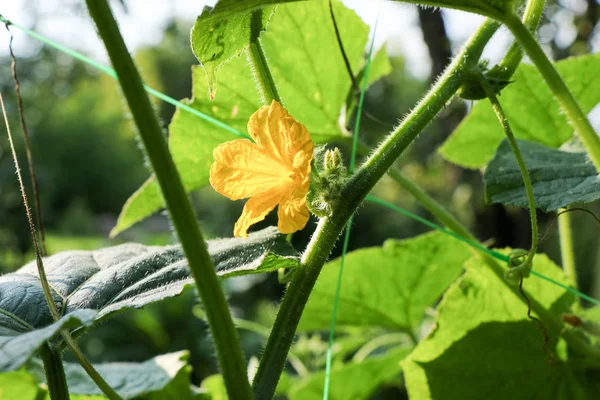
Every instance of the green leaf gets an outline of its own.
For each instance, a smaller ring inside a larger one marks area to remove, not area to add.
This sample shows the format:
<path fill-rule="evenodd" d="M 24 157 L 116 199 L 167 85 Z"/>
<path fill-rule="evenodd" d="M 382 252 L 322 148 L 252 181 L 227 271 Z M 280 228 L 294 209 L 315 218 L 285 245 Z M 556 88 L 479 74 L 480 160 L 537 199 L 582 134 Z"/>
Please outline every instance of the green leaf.
<path fill-rule="evenodd" d="M 201 389 L 207 394 L 209 399 L 214 400 L 228 400 L 227 392 L 222 375 L 218 374 L 209 376 L 204 379 L 201 384 Z"/>
<path fill-rule="evenodd" d="M 289 3 L 297 1 L 305 1 L 303 0 L 246 0 L 242 1 L 236 0 L 219 0 L 209 15 L 206 16 L 207 19 L 214 18 L 222 19 L 229 17 L 236 16 L 240 14 L 249 12 L 266 7 L 281 4 Z"/>
<path fill-rule="evenodd" d="M 45 392 L 45 389 L 40 388 L 34 378 L 27 372 L 23 370 L 10 372 L 0 374 L 0 400 L 33 400 L 37 398 L 38 393 Z"/>
<path fill-rule="evenodd" d="M 516 138 L 530 140 L 556 149 L 573 136 L 573 129 L 562 112 L 552 93 L 534 66 L 521 64 L 514 76 L 514 82 L 503 90 L 500 101 Z M 480 168 L 490 160 L 499 144 L 505 136 L 487 99 L 477 102 L 470 113 L 461 123 L 439 150 L 442 156 L 452 162 L 466 168 Z M 596 78 L 600 73 L 600 54 L 576 57 L 560 61 L 555 64 L 558 71 L 584 111 L 589 113 L 600 101 L 600 80 Z"/>
<path fill-rule="evenodd" d="M 341 134 L 338 120 L 351 86 L 351 82 L 336 37 L 327 1 L 301 2 L 278 7 L 269 25 L 269 30 L 261 35 L 261 40 L 274 78 L 285 106 L 292 116 L 305 124 L 313 140 L 320 143 L 340 138 Z M 338 1 L 333 1 L 333 8 L 343 45 L 353 71 L 356 74 L 364 63 L 364 52 L 368 37 L 369 27 L 351 10 Z"/>
<path fill-rule="evenodd" d="M 130 243 L 94 251 L 67 251 L 45 258 L 44 264 L 49 283 L 54 289 L 56 306 L 66 314 L 59 322 L 53 323 L 37 275 L 35 261 L 12 273 L 0 276 L 0 356 L 0 371 L 13 370 L 20 367 L 41 345 L 64 327 L 74 328 L 83 325 L 88 326 L 126 308 L 138 308 L 163 299 L 179 295 L 185 287 L 193 282 L 185 257 L 180 246 L 156 247 Z M 247 239 L 221 239 L 208 241 L 208 250 L 215 264 L 219 276 L 226 277 L 267 272 L 282 268 L 294 268 L 299 264 L 292 247 L 274 226 L 251 234 Z"/>
<path fill-rule="evenodd" d="M 410 349 L 399 349 L 390 351 L 387 355 L 369 358 L 359 363 L 350 362 L 332 370 L 331 375 L 329 399 L 335 400 L 354 399 L 369 399 L 375 391 L 384 385 L 399 379 L 401 370 L 400 361 L 410 353 Z M 289 397 L 295 400 L 310 400 L 323 398 L 325 372 L 323 371 L 311 375 L 306 379 L 294 384 L 290 390 Z"/>
<path fill-rule="evenodd" d="M 57 321 L 46 326 L 36 329 L 29 329 L 24 327 L 22 322 L 18 322 L 14 315 L 21 317 L 21 321 L 28 323 L 33 322 L 23 317 L 32 317 L 35 322 L 50 318 L 48 308 L 43 300 L 43 294 L 40 302 L 39 296 L 36 292 L 36 286 L 32 279 L 25 278 L 20 281 L 13 282 L 8 288 L 0 282 L 0 307 L 5 309 L 0 314 L 0 372 L 14 371 L 20 368 L 48 341 L 64 329 L 70 329 L 92 325 L 97 313 L 93 310 L 85 309 L 75 310 Z M 17 310 L 5 310 L 6 303 L 17 306 Z M 38 310 L 33 310 L 32 305 L 20 303 L 22 301 L 32 301 Z M 13 311 L 23 311 L 26 315 L 19 315 Z M 14 274 L 9 274 L 0 278 L 3 278 Z"/>
<path fill-rule="evenodd" d="M 469 257 L 470 253 L 464 245 L 452 238 L 439 232 L 435 232 L 406 240 L 387 240 L 382 247 L 374 247 L 353 251 L 346 256 L 342 281 L 342 291 L 339 300 L 336 323 L 339 328 L 354 326 L 363 327 L 381 327 L 394 330 L 412 330 L 421 322 L 425 309 L 433 304 L 460 274 L 462 270 L 462 265 Z M 298 329 L 303 331 L 312 330 L 329 330 L 341 259 L 338 258 L 325 266 L 311 294 Z"/>
<path fill-rule="evenodd" d="M 515 5 L 520 4 L 520 2 L 513 0 L 432 0 L 394 0 L 397 1 L 406 2 L 435 7 L 439 7 L 450 8 L 469 12 L 483 15 L 500 20 L 501 20 L 506 16 L 514 13 Z"/>
<path fill-rule="evenodd" d="M 383 47 L 377 51 L 372 58 L 368 78 L 367 86 L 370 86 L 383 77 L 391 73 L 392 68 L 386 48 Z M 356 106 L 357 100 L 355 92 L 351 87 L 346 100 L 346 110 L 351 110 L 353 111 Z M 360 90 L 362 84 L 364 77 L 364 75 L 366 64 L 359 72 L 355 78 L 355 79 Z M 346 112 L 346 125 L 351 117 L 352 112 Z"/>
<path fill-rule="evenodd" d="M 567 152 L 551 148 L 528 141 L 518 140 L 518 144 L 526 163 L 530 176 L 537 207 L 547 211 L 552 211 L 576 203 L 587 203 L 592 202 L 600 198 L 600 178 L 593 164 L 585 152 Z M 486 201 L 524 207 L 528 208 L 528 203 L 525 188 L 519 168 L 509 143 L 505 139 L 500 145 L 494 157 L 486 169 L 484 176 Z"/>
<path fill-rule="evenodd" d="M 187 365 L 188 351 L 177 352 L 161 355 L 140 363 L 129 362 L 107 363 L 93 364 L 97 371 L 116 392 L 125 400 L 143 397 L 147 399 L 193 399 L 190 383 L 191 366 Z M 75 395 L 96 396 L 101 396 L 103 393 L 78 363 L 65 363 L 64 368 L 70 393 Z M 45 383 L 46 379 L 41 363 L 35 363 L 29 370 L 39 381 Z M 169 397 L 169 392 L 174 395 Z"/>
<path fill-rule="evenodd" d="M 339 122 L 348 94 L 351 90 L 351 81 L 346 69 L 337 41 L 326 2 L 299 2 L 292 4 L 279 6 L 269 22 L 269 30 L 261 34 L 261 41 L 280 95 L 286 108 L 294 118 L 306 125 L 314 142 L 322 143 L 348 136 L 341 129 Z M 193 100 L 184 101 L 189 106 L 221 121 L 244 134 L 248 120 L 255 111 L 262 106 L 251 71 L 244 58 L 238 56 L 219 68 L 219 96 L 212 102 L 207 99 L 208 85 L 202 67 L 196 67 L 192 69 L 193 87 Z M 210 166 L 213 161 L 212 151 L 219 144 L 239 137 L 178 108 L 169 127 L 169 146 L 187 193 L 208 184 Z M 157 181 L 152 177 L 127 200 L 111 235 L 113 237 L 165 206 Z M 345 49 L 355 74 L 364 64 L 364 51 L 368 36 L 368 26 L 352 11 L 335 0 L 334 9 Z M 373 79 L 388 71 L 384 53 L 379 51 L 372 75 Z M 262 2 L 255 2 L 248 10 Z M 219 10 L 220 1 L 214 9 Z M 245 8 L 246 2 L 239 7 Z"/>
<path fill-rule="evenodd" d="M 205 71 L 211 101 L 216 95 L 217 83 L 215 71 L 231 59 L 240 55 L 250 44 L 251 36 L 251 26 L 252 12 L 231 14 L 227 13 L 213 13 L 213 8 L 205 7 L 202 13 L 197 19 L 191 31 L 191 43 L 193 52 Z M 269 18 L 272 13 L 273 9 L 264 9 L 262 13 L 262 20 L 261 31 L 265 30 Z"/>
<path fill-rule="evenodd" d="M 527 307 L 518 296 L 508 290 L 496 275 L 478 258 L 474 257 L 466 265 L 467 273 L 447 291 L 439 307 L 436 327 L 428 336 L 402 364 L 410 397 L 422 399 L 508 399 L 540 399 L 579 398 L 576 381 L 585 378 L 575 374 L 562 361 L 556 360 L 556 365 L 549 365 L 545 359 L 543 332 L 536 328 L 538 323 L 527 318 Z M 530 278 L 522 284 L 530 297 L 556 314 L 568 311 L 574 300 L 574 296 L 565 290 L 542 279 Z M 568 281 L 559 268 L 543 254 L 538 254 L 534 259 L 534 270 L 567 285 Z M 549 336 L 549 348 L 553 349 L 558 339 L 555 332 Z"/>

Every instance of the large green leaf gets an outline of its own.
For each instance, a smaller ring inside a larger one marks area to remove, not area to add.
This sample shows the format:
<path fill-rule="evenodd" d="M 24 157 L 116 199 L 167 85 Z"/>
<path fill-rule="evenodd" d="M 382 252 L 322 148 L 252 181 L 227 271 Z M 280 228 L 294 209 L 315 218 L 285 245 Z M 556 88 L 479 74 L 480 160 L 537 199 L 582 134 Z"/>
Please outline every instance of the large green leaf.
<path fill-rule="evenodd" d="M 357 250 L 346 255 L 342 283 L 342 291 L 339 299 L 336 323 L 339 328 L 354 326 L 361 327 L 379 327 L 398 330 L 412 330 L 421 322 L 425 309 L 433 304 L 453 281 L 461 274 L 463 264 L 471 254 L 464 245 L 452 238 L 439 232 L 435 232 L 406 240 L 387 240 L 383 246 Z M 299 326 L 299 330 L 329 330 L 341 259 L 326 264 L 311 294 Z"/>
<path fill-rule="evenodd" d="M 211 99 L 215 97 L 217 86 L 215 71 L 232 58 L 238 56 L 249 46 L 252 32 L 251 28 L 252 12 L 230 14 L 226 13 L 213 13 L 213 8 L 205 7 L 202 13 L 195 22 L 191 32 L 191 43 L 194 54 L 205 70 L 209 92 Z M 264 31 L 273 9 L 260 10 L 261 23 L 260 30 Z"/>
<path fill-rule="evenodd" d="M 360 362 L 350 362 L 333 368 L 331 372 L 331 379 L 329 395 L 329 399 L 336 400 L 352 399 L 357 400 L 371 398 L 375 391 L 385 384 L 399 379 L 401 370 L 400 361 L 409 354 L 410 349 L 395 349 L 385 355 L 370 358 Z M 306 379 L 302 380 L 291 387 L 288 398 L 295 400 L 310 400 L 323 398 L 325 371 L 312 374 Z"/>
<path fill-rule="evenodd" d="M 338 124 L 351 88 L 351 83 L 337 41 L 326 2 L 300 2 L 293 4 L 279 6 L 269 22 L 269 29 L 261 35 L 261 40 L 283 103 L 294 118 L 306 125 L 314 141 L 320 143 L 340 138 L 345 135 Z M 219 68 L 219 94 L 212 103 L 208 98 L 209 88 L 201 67 L 193 68 L 193 100 L 185 100 L 189 106 L 221 121 L 245 134 L 248 119 L 262 105 L 247 61 L 242 57 L 235 57 Z M 170 126 L 169 145 L 186 190 L 190 192 L 208 184 L 210 166 L 213 162 L 212 151 L 220 143 L 239 138 L 233 134 L 195 116 L 184 110 L 177 109 Z M 110 234 L 114 236 L 164 207 L 164 203 L 157 183 L 152 176 L 146 183 L 132 195 L 124 206 L 116 226 Z M 368 26 L 353 12 L 335 0 L 334 9 L 345 49 L 356 75 L 364 63 L 364 51 L 368 35 Z M 379 52 L 369 81 L 373 82 L 390 71 L 384 52 Z"/>
<path fill-rule="evenodd" d="M 554 366 L 546 362 L 543 334 L 537 327 L 537 323 L 527 318 L 527 307 L 517 295 L 507 289 L 498 277 L 478 258 L 473 258 L 467 264 L 467 273 L 446 293 L 438 311 L 435 328 L 402 363 L 410 398 L 429 399 L 547 399 L 594 398 L 581 395 L 586 389 L 577 382 L 586 382 L 586 377 L 569 369 L 568 365 L 557 358 Z M 529 296 L 556 314 L 568 311 L 574 300 L 574 296 L 565 290 L 542 279 L 531 278 L 524 281 L 524 288 Z M 538 253 L 534 260 L 534 270 L 564 284 L 569 284 L 561 270 L 544 255 Z M 551 332 L 548 345 L 552 352 L 557 342 L 557 332 Z"/>
<path fill-rule="evenodd" d="M 567 152 L 551 148 L 528 141 L 519 140 L 518 144 L 526 163 L 530 176 L 537 207 L 545 210 L 550 211 L 576 203 L 586 203 L 594 201 L 600 198 L 600 178 L 594 166 L 588 158 L 586 153 L 578 152 Z M 505 139 L 500 145 L 494 157 L 486 169 L 484 177 L 486 201 L 528 207 L 528 203 L 522 177 L 517 163 L 509 143 Z"/>
<path fill-rule="evenodd" d="M 15 371 L 25 364 L 43 345 L 64 329 L 72 329 L 84 326 L 91 326 L 96 316 L 96 311 L 87 309 L 78 309 L 64 316 L 59 320 L 46 326 L 35 329 L 27 324 L 32 322 L 24 319 L 22 314 L 20 321 L 14 318 L 13 314 L 0 313 L 0 372 Z M 28 305 L 19 306 L 18 309 L 25 312 L 25 317 L 35 317 L 32 319 L 40 323 L 49 313 L 45 302 L 40 302 L 31 281 L 22 280 L 23 287 L 5 287 L 0 283 L 1 290 L 0 307 L 4 308 L 6 298 L 10 304 L 18 303 L 22 300 L 34 302 L 38 310 L 34 310 Z"/>
<path fill-rule="evenodd" d="M 0 371 L 17 369 L 43 343 L 64 327 L 88 326 L 93 320 L 98 321 L 126 308 L 138 308 L 157 301 L 180 294 L 185 286 L 193 282 L 185 257 L 180 246 L 156 247 L 137 244 L 125 244 L 94 251 L 67 251 L 45 258 L 44 264 L 49 283 L 54 290 L 55 303 L 65 315 L 59 322 L 53 323 L 39 282 L 35 261 L 12 273 L 0 276 L 0 356 Z M 208 250 L 215 264 L 218 276 L 225 277 L 272 271 L 281 267 L 295 268 L 298 264 L 296 253 L 274 226 L 252 234 L 246 239 L 221 239 L 208 241 Z"/>
<path fill-rule="evenodd" d="M 520 65 L 514 76 L 514 82 L 503 90 L 500 100 L 512 129 L 517 138 L 528 140 L 556 148 L 573 136 L 573 130 L 550 90 L 536 68 L 530 65 Z M 486 164 L 492 157 L 500 142 L 505 136 L 487 99 L 477 102 L 471 111 L 440 149 L 440 152 L 447 160 L 467 168 L 479 168 Z M 576 57 L 557 62 L 556 68 L 584 111 L 589 113 L 600 101 L 600 66 L 600 54 Z"/>
<path fill-rule="evenodd" d="M 184 400 L 193 398 L 190 380 L 191 367 L 187 365 L 188 352 L 183 351 L 161 355 L 141 363 L 127 362 L 93 364 L 97 371 L 106 381 L 124 400 L 138 398 L 142 396 L 147 399 L 179 399 Z M 99 396 L 103 393 L 79 364 L 65 363 L 64 367 L 70 394 L 92 396 Z M 41 363 L 35 363 L 30 370 L 39 382 L 45 382 L 46 378 Z M 169 398 L 168 394 L 173 394 Z"/>

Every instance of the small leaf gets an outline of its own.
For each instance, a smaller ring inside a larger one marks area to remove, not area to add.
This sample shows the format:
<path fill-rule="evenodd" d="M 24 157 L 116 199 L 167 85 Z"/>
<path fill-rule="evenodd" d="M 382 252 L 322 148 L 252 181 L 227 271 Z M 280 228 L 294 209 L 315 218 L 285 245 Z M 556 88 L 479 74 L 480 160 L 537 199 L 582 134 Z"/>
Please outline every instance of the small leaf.
<path fill-rule="evenodd" d="M 528 141 L 518 140 L 518 144 L 526 163 L 530 176 L 537 207 L 547 211 L 551 211 L 577 203 L 588 203 L 600 199 L 600 177 L 585 152 L 567 152 L 550 148 Z M 508 141 L 504 140 L 500 145 L 494 157 L 486 169 L 484 176 L 486 200 L 489 202 L 528 207 L 525 188 L 519 168 Z"/>
<path fill-rule="evenodd" d="M 401 370 L 400 361 L 410 353 L 410 349 L 396 349 L 390 351 L 386 355 L 369 358 L 359 363 L 350 362 L 333 369 L 331 374 L 330 399 L 367 399 L 372 397 L 381 386 L 399 379 Z M 310 375 L 307 379 L 293 385 L 290 390 L 289 397 L 295 400 L 317 400 L 323 398 L 325 372 L 321 371 Z"/>
<path fill-rule="evenodd" d="M 342 281 L 342 292 L 339 300 L 336 323 L 339 328 L 354 326 L 363 327 L 380 327 L 399 330 L 412 330 L 421 322 L 425 309 L 433 304 L 460 274 L 462 270 L 462 264 L 470 257 L 470 252 L 464 245 L 452 238 L 439 232 L 435 232 L 406 240 L 387 240 L 383 247 L 375 247 L 353 251 L 346 256 Z M 338 258 L 325 266 L 311 294 L 299 326 L 298 330 L 329 330 L 341 259 Z"/>
<path fill-rule="evenodd" d="M 160 355 L 142 363 L 125 362 L 105 363 L 94 364 L 95 369 L 116 392 L 125 400 L 142 397 L 150 399 L 163 399 L 167 398 L 192 399 L 190 380 L 191 367 L 187 365 L 188 352 L 184 351 Z M 102 395 L 103 393 L 78 363 L 64 363 L 65 373 L 70 393 L 76 395 Z M 29 370 L 40 381 L 45 383 L 46 379 L 41 363 L 34 363 Z M 174 387 L 179 391 L 169 398 L 168 394 Z"/>
<path fill-rule="evenodd" d="M 186 286 L 193 282 L 185 257 L 180 246 L 156 247 L 130 243 L 94 251 L 67 251 L 45 258 L 44 264 L 49 283 L 55 291 L 55 300 L 59 309 L 66 314 L 59 322 L 53 323 L 47 307 L 38 277 L 35 261 L 12 273 L 0 276 L 0 363 L 0 371 L 13 370 L 20 367 L 42 344 L 64 327 L 75 328 L 82 325 L 88 326 L 126 308 L 138 308 L 163 299 L 179 295 Z M 226 277 L 267 272 L 282 268 L 295 268 L 298 264 L 295 251 L 275 227 L 271 227 L 251 234 L 247 239 L 221 239 L 208 241 L 208 250 L 215 264 L 219 276 Z"/>
<path fill-rule="evenodd" d="M 499 99 L 514 133 L 517 138 L 533 141 L 556 149 L 573 136 L 573 130 L 548 87 L 536 68 L 530 65 L 521 64 L 513 78 L 514 82 L 503 89 Z M 497 147 L 505 136 L 487 99 L 477 102 L 470 112 L 439 150 L 442 156 L 452 162 L 466 168 L 481 168 L 492 158 Z M 596 54 L 566 59 L 555 64 L 558 71 L 584 111 L 589 113 L 600 101 L 600 79 L 596 79 L 600 72 L 600 55 Z"/>
<path fill-rule="evenodd" d="M 560 360 L 556 360 L 557 365 L 549 365 L 545 360 L 543 333 L 537 327 L 537 323 L 528 319 L 526 306 L 518 295 L 507 289 L 505 285 L 480 258 L 474 257 L 466 265 L 467 273 L 447 291 L 438 309 L 435 328 L 402 363 L 410 398 L 429 399 L 508 399 L 541 399 L 580 398 L 566 395 L 577 393 L 571 386 L 576 385 L 573 372 Z M 555 314 L 568 311 L 574 301 L 574 296 L 565 290 L 544 280 L 531 277 L 522 284 L 530 297 Z M 568 280 L 560 269 L 543 254 L 537 254 L 534 259 L 534 270 L 562 283 L 568 284 Z M 551 351 L 556 344 L 558 332 L 551 332 L 548 346 Z"/>
<path fill-rule="evenodd" d="M 27 331 L 22 327 L 15 330 L 11 327 L 16 325 L 15 318 L 4 313 L 0 313 L 0 324 L 0 372 L 15 371 L 25 364 L 44 344 L 64 329 L 72 329 L 84 326 L 91 326 L 97 313 L 93 310 L 85 309 L 79 309 L 42 328 Z M 37 295 L 29 296 L 27 293 L 33 288 L 30 283 L 26 283 L 20 294 L 25 294 L 24 299 L 35 299 Z M 16 294 L 9 289 L 5 292 L 4 286 L 1 291 L 0 304 L 3 304 L 3 299 L 12 297 Z M 45 302 L 36 304 L 39 309 L 39 314 L 48 314 Z"/>
<path fill-rule="evenodd" d="M 213 13 L 213 8 L 205 7 L 202 13 L 197 19 L 191 31 L 191 43 L 193 52 L 202 65 L 206 73 L 209 94 L 211 101 L 215 97 L 217 85 L 215 73 L 222 66 L 231 59 L 240 55 L 250 43 L 251 37 L 251 26 L 252 12 L 238 13 L 231 15 L 227 13 Z M 261 31 L 265 30 L 269 18 L 274 9 L 270 8 L 262 10 L 262 18 Z"/>

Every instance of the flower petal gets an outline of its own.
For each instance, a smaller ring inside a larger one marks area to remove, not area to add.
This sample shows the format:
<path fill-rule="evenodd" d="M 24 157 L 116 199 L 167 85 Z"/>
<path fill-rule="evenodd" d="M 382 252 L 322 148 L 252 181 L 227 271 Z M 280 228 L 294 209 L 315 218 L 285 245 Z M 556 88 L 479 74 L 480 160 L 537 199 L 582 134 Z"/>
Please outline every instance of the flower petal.
<path fill-rule="evenodd" d="M 305 126 L 297 121 L 283 108 L 279 102 L 273 101 L 269 107 L 264 106 L 252 115 L 248 123 L 248 131 L 257 144 L 273 157 L 288 165 L 292 165 L 296 153 L 302 149 L 312 154 L 313 146 L 310 136 Z"/>
<path fill-rule="evenodd" d="M 306 192 L 303 193 L 295 192 L 282 200 L 279 205 L 278 210 L 278 228 L 281 233 L 286 234 L 293 233 L 304 228 L 309 220 L 310 214 L 306 204 Z"/>
<path fill-rule="evenodd" d="M 214 189 L 232 200 L 237 200 L 253 196 L 283 185 L 290 186 L 289 172 L 290 168 L 286 168 L 267 154 L 256 145 L 247 140 L 240 139 L 224 143 L 215 148 L 213 152 L 215 162 L 211 165 L 210 176 L 210 183 Z"/>
<path fill-rule="evenodd" d="M 283 190 L 272 190 L 261 194 L 253 196 L 245 205 L 242 214 L 234 226 L 234 236 L 246 238 L 248 236 L 247 232 L 250 226 L 264 219 L 269 212 L 271 212 L 287 193 Z"/>

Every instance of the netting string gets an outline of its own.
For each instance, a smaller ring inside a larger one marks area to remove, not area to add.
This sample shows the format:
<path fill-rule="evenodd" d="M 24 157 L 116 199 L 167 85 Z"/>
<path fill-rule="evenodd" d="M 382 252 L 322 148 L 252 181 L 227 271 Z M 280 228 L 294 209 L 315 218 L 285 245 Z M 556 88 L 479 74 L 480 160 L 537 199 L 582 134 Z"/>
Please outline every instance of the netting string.
<path fill-rule="evenodd" d="M 0 14 L 0 22 L 15 27 L 31 37 L 38 40 L 95 68 L 116 79 L 118 78 L 115 70 L 96 61 L 78 52 L 53 41 L 38 33 L 8 20 Z M 151 95 L 172 105 L 188 112 L 214 125 L 240 137 L 249 138 L 249 136 L 219 120 L 206 114 L 163 93 L 144 84 L 145 90 Z"/>

